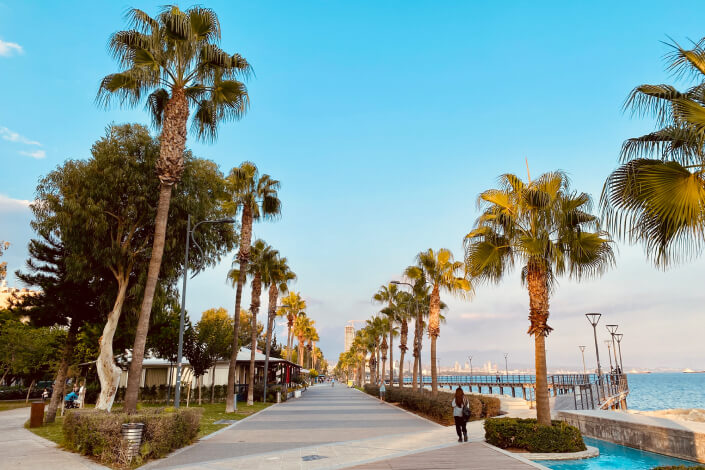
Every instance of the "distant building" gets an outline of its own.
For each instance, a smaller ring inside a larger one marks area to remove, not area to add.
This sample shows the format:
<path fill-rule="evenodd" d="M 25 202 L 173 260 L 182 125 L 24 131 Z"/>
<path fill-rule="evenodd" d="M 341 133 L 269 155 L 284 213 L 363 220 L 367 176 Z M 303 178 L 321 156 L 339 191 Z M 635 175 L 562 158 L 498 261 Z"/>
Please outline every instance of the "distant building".
<path fill-rule="evenodd" d="M 355 335 L 355 330 L 353 325 L 346 325 L 345 328 L 344 350 L 345 352 L 349 351 L 351 346 L 352 346 Z"/>

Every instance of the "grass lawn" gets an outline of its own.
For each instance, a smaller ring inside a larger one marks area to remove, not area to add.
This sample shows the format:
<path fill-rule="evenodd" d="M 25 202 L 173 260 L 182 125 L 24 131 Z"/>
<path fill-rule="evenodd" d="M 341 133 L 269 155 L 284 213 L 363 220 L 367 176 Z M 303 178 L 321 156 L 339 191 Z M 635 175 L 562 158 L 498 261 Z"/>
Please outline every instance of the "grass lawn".
<path fill-rule="evenodd" d="M 0 412 L 13 409 L 25 407 L 29 407 L 31 403 L 25 403 L 25 400 L 9 400 L 7 401 L 0 401 Z"/>
<path fill-rule="evenodd" d="M 199 407 L 192 405 L 191 407 L 204 409 L 200 424 L 200 429 L 198 434 L 198 438 L 203 437 L 227 426 L 227 424 L 216 424 L 214 422 L 222 419 L 231 420 L 240 420 L 272 405 L 268 403 L 255 402 L 253 406 L 248 406 L 244 403 L 238 403 L 238 410 L 234 413 L 225 413 L 225 403 L 204 404 Z M 56 422 L 41 427 L 28 429 L 38 435 L 61 445 L 63 444 L 63 435 L 62 431 L 63 417 L 57 415 Z M 139 407 L 163 407 L 163 404 L 140 404 Z M 117 406 L 112 409 L 117 412 L 123 411 L 121 407 Z"/>

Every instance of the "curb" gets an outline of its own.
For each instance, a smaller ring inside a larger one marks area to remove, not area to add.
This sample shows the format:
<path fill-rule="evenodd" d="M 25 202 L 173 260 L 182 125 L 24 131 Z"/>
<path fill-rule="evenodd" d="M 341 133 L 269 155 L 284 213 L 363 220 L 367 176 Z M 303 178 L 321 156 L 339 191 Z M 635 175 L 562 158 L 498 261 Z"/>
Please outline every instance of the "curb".
<path fill-rule="evenodd" d="M 500 453 L 504 454 L 533 467 L 544 470 L 550 470 L 550 468 L 540 464 L 532 461 L 524 457 L 519 455 L 494 446 L 485 442 L 483 444 L 488 447 Z"/>

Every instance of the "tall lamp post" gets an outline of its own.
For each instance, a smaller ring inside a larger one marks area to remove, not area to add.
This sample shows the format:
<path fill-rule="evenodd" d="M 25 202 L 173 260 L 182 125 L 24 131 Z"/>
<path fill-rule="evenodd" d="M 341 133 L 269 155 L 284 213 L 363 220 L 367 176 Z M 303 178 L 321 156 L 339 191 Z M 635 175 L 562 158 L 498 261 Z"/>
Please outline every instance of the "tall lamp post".
<path fill-rule="evenodd" d="M 608 324 L 610 325 L 606 325 L 606 330 L 607 329 L 611 336 L 612 344 L 612 350 L 614 355 L 615 363 L 615 370 L 618 366 L 617 355 L 617 349 L 615 343 L 615 335 L 618 329 L 618 325 L 614 324 Z"/>
<path fill-rule="evenodd" d="M 470 367 L 470 375 L 471 379 L 470 379 L 472 382 L 473 370 L 472 361 L 472 357 L 473 356 L 469 355 L 468 356 Z"/>
<path fill-rule="evenodd" d="M 507 379 L 508 382 L 508 357 L 509 353 L 504 353 L 505 363 L 505 376 Z"/>
<path fill-rule="evenodd" d="M 615 334 L 614 337 L 616 338 L 619 351 L 619 355 L 620 371 L 621 374 L 624 374 L 621 351 L 621 342 L 623 335 L 622 333 L 618 333 L 620 334 Z"/>
<path fill-rule="evenodd" d="M 419 387 L 422 391 L 424 386 L 423 381 L 422 363 L 421 359 L 422 341 L 423 334 L 421 333 L 419 338 L 414 338 L 414 341 L 417 342 L 419 358 L 418 356 L 418 365 Z M 389 283 L 396 285 L 405 285 L 410 287 L 413 295 L 414 286 L 407 282 L 393 280 Z M 416 313 L 416 317 L 415 321 L 419 321 L 419 314 L 418 303 L 414 298 L 414 304 Z M 421 332 L 421 326 L 418 326 L 417 331 Z M 417 384 L 412 384 L 412 388 Z M 413 370 L 412 372 L 412 379 L 413 377 Z"/>
<path fill-rule="evenodd" d="M 185 312 L 186 292 L 188 273 L 189 251 L 190 242 L 193 241 L 196 247 L 201 251 L 200 247 L 193 237 L 194 234 L 199 225 L 206 223 L 211 224 L 218 224 L 235 223 L 234 218 L 225 218 L 213 220 L 207 220 L 196 223 L 191 229 L 191 218 L 189 214 L 187 217 L 187 226 L 185 250 L 184 267 L 180 319 L 179 340 L 178 344 L 177 365 L 176 387 L 175 391 L 174 408 L 178 409 L 180 404 L 181 369 L 183 352 L 183 341 L 185 317 Z"/>
<path fill-rule="evenodd" d="M 586 368 L 585 363 L 584 352 L 586 348 L 586 346 L 582 345 L 584 346 L 579 346 L 580 351 L 581 350 L 583 366 L 584 370 L 584 376 L 586 376 Z"/>
<path fill-rule="evenodd" d="M 591 312 L 593 313 L 585 313 L 586 317 L 592 326 L 593 327 L 595 348 L 597 362 L 598 384 L 598 397 L 599 395 L 599 387 L 602 383 L 602 373 L 599 355 L 599 350 L 596 333 L 596 327 L 601 317 L 601 313 Z"/>

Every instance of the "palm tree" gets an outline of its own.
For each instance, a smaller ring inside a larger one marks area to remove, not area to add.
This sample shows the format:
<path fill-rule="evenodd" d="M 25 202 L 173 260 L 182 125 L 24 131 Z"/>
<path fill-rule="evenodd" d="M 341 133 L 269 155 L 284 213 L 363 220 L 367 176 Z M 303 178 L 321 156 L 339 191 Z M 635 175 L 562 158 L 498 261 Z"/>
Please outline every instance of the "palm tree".
<path fill-rule="evenodd" d="M 282 305 L 276 315 L 286 317 L 287 321 L 287 360 L 291 361 L 292 356 L 291 353 L 293 344 L 294 330 L 294 324 L 297 317 L 301 315 L 305 315 L 306 303 L 297 292 L 290 292 L 289 295 L 282 299 Z"/>
<path fill-rule="evenodd" d="M 667 57 L 670 61 L 668 68 L 678 76 L 694 78 L 695 84 L 682 93 L 670 85 L 640 85 L 633 90 L 625 102 L 625 108 L 638 115 L 652 114 L 657 119 L 657 130 L 643 136 L 629 139 L 622 145 L 621 158 L 622 164 L 607 178 L 600 200 L 607 228 L 619 236 L 644 245 L 647 255 L 657 267 L 663 268 L 699 255 L 705 241 L 705 100 L 705 38 L 687 50 L 673 43 L 673 51 Z"/>
<path fill-rule="evenodd" d="M 101 80 L 97 100 L 107 106 L 115 96 L 121 104 L 137 105 L 144 96 L 154 125 L 161 130 L 160 158 L 155 168 L 160 182 L 160 193 L 155 220 L 155 231 L 147 277 L 135 337 L 125 399 L 125 410 L 135 412 L 150 316 L 164 249 L 168 212 L 173 184 L 179 183 L 184 167 L 183 154 L 186 142 L 188 120 L 191 107 L 196 108 L 191 121 L 191 129 L 200 140 L 215 140 L 219 122 L 241 118 L 247 110 L 249 99 L 245 85 L 236 78 L 247 76 L 251 70 L 249 63 L 238 54 L 230 55 L 219 48 L 220 26 L 217 16 L 213 10 L 197 6 L 182 11 L 177 6 L 166 6 L 155 19 L 138 9 L 128 10 L 127 17 L 133 29 L 117 32 L 110 37 L 109 48 L 123 70 L 106 76 Z"/>
<path fill-rule="evenodd" d="M 408 350 L 407 344 L 408 338 L 408 319 L 413 318 L 411 314 L 414 310 L 413 295 L 406 292 L 400 291 L 398 295 L 397 304 L 394 308 L 395 310 L 395 317 L 400 324 L 400 342 L 399 347 L 400 351 L 399 374 L 399 386 L 404 387 L 404 363 L 406 351 Z"/>
<path fill-rule="evenodd" d="M 412 279 L 422 279 L 432 287 L 429 305 L 429 321 L 428 330 L 431 341 L 431 359 L 432 393 L 437 394 L 437 380 L 436 347 L 437 339 L 440 333 L 440 312 L 441 308 L 440 293 L 441 288 L 454 296 L 465 297 L 472 289 L 470 282 L 459 274 L 464 271 L 464 263 L 454 261 L 452 253 L 447 249 L 441 248 L 437 253 L 430 249 L 417 255 L 417 265 L 408 267 L 405 272 L 406 276 Z"/>
<path fill-rule="evenodd" d="M 315 321 L 312 320 L 306 333 L 306 339 L 308 343 L 308 347 L 310 351 L 311 365 L 311 369 L 316 369 L 316 353 L 317 349 L 315 343 L 320 340 L 317 330 L 314 325 L 315 325 Z"/>
<path fill-rule="evenodd" d="M 261 295 L 263 279 L 263 273 L 271 268 L 272 264 L 276 263 L 278 252 L 261 239 L 258 239 L 252 244 L 248 266 L 249 275 L 252 277 L 251 286 L 252 291 L 251 298 L 251 342 L 250 346 L 251 352 L 248 380 L 248 406 L 252 406 L 254 402 L 255 361 L 257 344 L 257 316 L 259 312 L 261 301 Z M 239 263 L 236 258 L 233 263 L 233 268 L 228 272 L 228 277 L 235 287 L 239 278 L 239 270 L 234 266 Z"/>
<path fill-rule="evenodd" d="M 268 304 L 268 315 L 265 346 L 265 362 L 264 393 L 263 398 L 266 403 L 267 390 L 268 370 L 271 348 L 271 341 L 279 294 L 285 294 L 288 290 L 288 283 L 296 279 L 296 274 L 290 269 L 286 258 L 277 256 L 273 263 L 266 266 L 263 272 L 263 279 L 264 285 L 269 287 Z"/>
<path fill-rule="evenodd" d="M 600 229 L 599 219 L 591 214 L 591 199 L 589 195 L 571 191 L 567 176 L 560 172 L 551 172 L 525 183 L 515 175 L 505 174 L 500 177 L 500 188 L 487 190 L 479 195 L 478 204 L 482 210 L 475 227 L 465 238 L 466 248 L 465 262 L 468 272 L 480 280 L 499 282 L 518 260 L 522 265 L 522 281 L 528 288 L 530 307 L 528 335 L 534 335 L 535 351 L 537 419 L 542 424 L 551 426 L 545 351 L 545 339 L 552 329 L 547 323 L 549 315 L 549 298 L 557 276 L 566 274 L 575 279 L 600 275 L 615 262 L 612 243 L 608 233 Z"/>
<path fill-rule="evenodd" d="M 239 346 L 237 342 L 242 291 L 246 278 L 250 256 L 250 247 L 253 222 L 262 219 L 274 219 L 281 213 L 281 202 L 278 197 L 279 181 L 272 179 L 267 173 L 260 176 L 256 164 L 249 162 L 243 162 L 240 166 L 232 169 L 227 179 L 227 187 L 232 200 L 223 205 L 227 208 L 242 210 L 241 231 L 241 236 L 237 260 L 239 264 L 239 276 L 237 282 L 234 321 L 234 341 L 228 373 L 228 381 L 226 401 L 226 412 L 233 412 L 235 408 L 235 396 L 234 391 L 237 355 Z"/>
<path fill-rule="evenodd" d="M 384 304 L 386 302 L 388 309 L 381 311 L 390 319 L 389 340 L 389 353 L 390 367 L 389 371 L 390 385 L 392 387 L 394 378 L 393 361 L 393 341 L 394 323 L 397 321 L 398 311 L 395 307 L 400 292 L 397 285 L 391 283 L 386 286 L 382 285 L 378 291 L 373 297 L 373 301 Z"/>
<path fill-rule="evenodd" d="M 304 367 L 304 347 L 306 338 L 309 330 L 311 326 L 311 321 L 304 313 L 300 313 L 295 319 L 293 329 L 293 333 L 296 337 L 298 341 L 298 362 L 299 366 Z"/>

